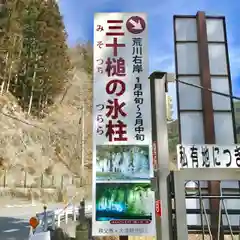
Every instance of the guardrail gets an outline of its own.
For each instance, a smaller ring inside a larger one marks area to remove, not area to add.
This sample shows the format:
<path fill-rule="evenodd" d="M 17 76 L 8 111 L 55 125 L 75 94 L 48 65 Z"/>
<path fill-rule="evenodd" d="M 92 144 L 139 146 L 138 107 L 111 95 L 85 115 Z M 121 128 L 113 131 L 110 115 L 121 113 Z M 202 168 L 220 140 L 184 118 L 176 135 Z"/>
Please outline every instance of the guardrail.
<path fill-rule="evenodd" d="M 55 230 L 56 226 L 57 228 L 61 227 L 61 223 L 63 223 L 68 224 L 70 217 L 74 221 L 76 221 L 79 215 L 79 213 L 80 207 L 73 204 L 68 204 L 67 206 L 62 209 L 58 209 L 50 211 L 45 210 L 45 211 L 36 214 L 36 218 L 38 219 L 39 223 L 38 227 L 34 229 L 30 226 L 29 239 L 35 239 L 32 237 L 36 234 L 44 232 L 48 232 L 51 230 Z M 91 217 L 92 212 L 92 206 L 89 204 L 85 206 L 85 216 L 90 217 Z"/>

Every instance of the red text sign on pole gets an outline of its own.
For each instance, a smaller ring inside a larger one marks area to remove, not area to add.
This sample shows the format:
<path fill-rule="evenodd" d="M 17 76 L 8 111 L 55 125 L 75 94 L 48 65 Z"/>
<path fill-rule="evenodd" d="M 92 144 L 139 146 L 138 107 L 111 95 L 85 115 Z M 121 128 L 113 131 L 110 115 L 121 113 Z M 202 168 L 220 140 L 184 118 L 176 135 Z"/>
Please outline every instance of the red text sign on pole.
<path fill-rule="evenodd" d="M 160 217 L 162 216 L 161 201 L 162 200 L 156 200 L 155 205 L 155 207 L 156 215 Z"/>

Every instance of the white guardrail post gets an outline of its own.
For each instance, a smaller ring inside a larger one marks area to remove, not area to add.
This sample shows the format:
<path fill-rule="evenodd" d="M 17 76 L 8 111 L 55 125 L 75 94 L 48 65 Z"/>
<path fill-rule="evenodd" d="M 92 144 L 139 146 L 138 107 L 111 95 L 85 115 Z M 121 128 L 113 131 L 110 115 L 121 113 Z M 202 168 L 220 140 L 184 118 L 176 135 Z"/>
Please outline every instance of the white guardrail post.
<path fill-rule="evenodd" d="M 66 224 L 68 223 L 69 214 L 70 215 L 72 216 L 72 220 L 75 221 L 77 220 L 78 210 L 79 212 L 79 207 L 78 207 L 74 205 L 73 206 L 65 208 L 58 213 L 55 214 L 55 218 L 57 222 L 57 227 L 60 227 L 62 218 L 64 218 L 65 225 Z"/>
<path fill-rule="evenodd" d="M 77 217 L 76 208 L 75 204 L 73 207 L 73 221 L 76 221 Z"/>
<path fill-rule="evenodd" d="M 66 208 L 65 213 L 65 222 L 67 225 L 68 221 L 68 212 Z"/>
<path fill-rule="evenodd" d="M 61 219 L 61 215 L 59 213 L 57 216 L 57 227 L 60 227 Z"/>
<path fill-rule="evenodd" d="M 69 216 L 70 215 L 73 221 L 76 221 L 79 214 L 79 206 L 73 205 L 75 204 L 69 205 L 72 203 L 70 202 L 62 209 L 56 209 L 49 212 L 52 212 L 51 217 L 53 217 L 54 220 L 52 224 L 57 224 L 54 226 L 54 230 L 56 225 L 58 229 L 59 228 L 61 227 L 61 223 L 63 220 L 65 224 L 68 224 L 69 220 L 68 218 Z M 36 214 L 40 222 L 44 221 L 44 218 L 48 218 L 49 217 L 45 215 L 47 214 L 46 209 L 44 209 L 44 212 Z M 85 208 L 86 212 L 84 213 L 88 215 L 91 214 L 91 206 L 86 205 Z M 31 228 L 30 227 L 29 235 L 29 239 L 35 239 L 31 237 L 34 237 L 33 229 Z M 41 231 L 35 234 L 37 235 L 41 232 L 45 232 L 46 230 L 47 229 L 45 229 L 39 230 Z M 45 228 L 48 226 L 44 226 Z"/>

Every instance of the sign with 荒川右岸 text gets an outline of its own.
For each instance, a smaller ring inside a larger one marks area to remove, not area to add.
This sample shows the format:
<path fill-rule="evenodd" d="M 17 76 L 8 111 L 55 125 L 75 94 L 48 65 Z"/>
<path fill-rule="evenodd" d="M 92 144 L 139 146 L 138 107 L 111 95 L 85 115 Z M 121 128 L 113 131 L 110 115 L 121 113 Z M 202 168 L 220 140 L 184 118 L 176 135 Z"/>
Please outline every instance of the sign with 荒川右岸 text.
<path fill-rule="evenodd" d="M 217 145 L 177 145 L 177 161 L 178 169 L 187 168 L 240 168 L 240 145 L 221 146 Z"/>
<path fill-rule="evenodd" d="M 94 72 L 93 133 L 93 195 L 92 232 L 93 236 L 136 235 L 155 235 L 155 222 L 154 193 L 151 189 L 150 179 L 153 177 L 152 156 L 150 85 L 148 78 L 147 23 L 145 14 L 141 13 L 96 13 L 94 19 Z"/>

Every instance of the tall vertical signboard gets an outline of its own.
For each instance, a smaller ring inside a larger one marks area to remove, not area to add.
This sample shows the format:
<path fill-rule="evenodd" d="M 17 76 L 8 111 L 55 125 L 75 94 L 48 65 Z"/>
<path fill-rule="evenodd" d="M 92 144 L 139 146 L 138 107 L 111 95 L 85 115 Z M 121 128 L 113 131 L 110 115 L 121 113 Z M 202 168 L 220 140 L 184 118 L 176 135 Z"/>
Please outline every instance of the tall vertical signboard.
<path fill-rule="evenodd" d="M 151 128 L 150 87 L 148 77 L 147 22 L 146 15 L 142 13 L 96 13 L 94 19 L 94 70 L 93 141 L 93 195 L 92 230 L 94 236 L 133 235 L 155 235 L 155 225 L 154 194 L 151 190 L 150 179 L 153 175 L 152 166 Z"/>
<path fill-rule="evenodd" d="M 231 76 L 230 72 L 225 17 L 205 16 L 205 12 L 198 12 L 196 16 L 174 16 L 174 31 L 175 53 L 176 78 L 181 81 L 199 86 L 206 90 L 202 90 L 177 81 L 177 94 L 180 143 L 177 148 L 178 156 L 178 168 L 239 168 L 240 164 L 239 151 L 239 146 L 232 145 L 236 142 L 235 135 L 233 102 L 230 97 L 222 96 L 207 90 L 208 89 L 230 95 L 232 95 Z M 211 181 L 207 183 L 203 181 L 199 183 L 202 188 L 207 187 L 210 195 L 216 196 L 221 194 L 221 188 L 236 189 L 239 183 L 231 181 Z M 216 239 L 219 219 L 216 213 L 219 213 L 219 199 L 205 199 L 206 203 L 209 207 L 211 216 L 211 228 L 214 239 Z M 188 225 L 200 226 L 202 221 L 200 214 L 188 214 Z M 199 203 L 192 201 L 186 201 L 187 205 L 187 209 L 199 209 Z M 239 225 L 239 220 L 236 220 L 234 215 L 229 217 L 231 224 Z M 227 204 L 231 210 L 237 203 Z M 197 187 L 196 182 L 192 182 L 189 186 L 193 187 Z M 227 227 L 227 220 L 223 219 L 223 225 Z"/>

